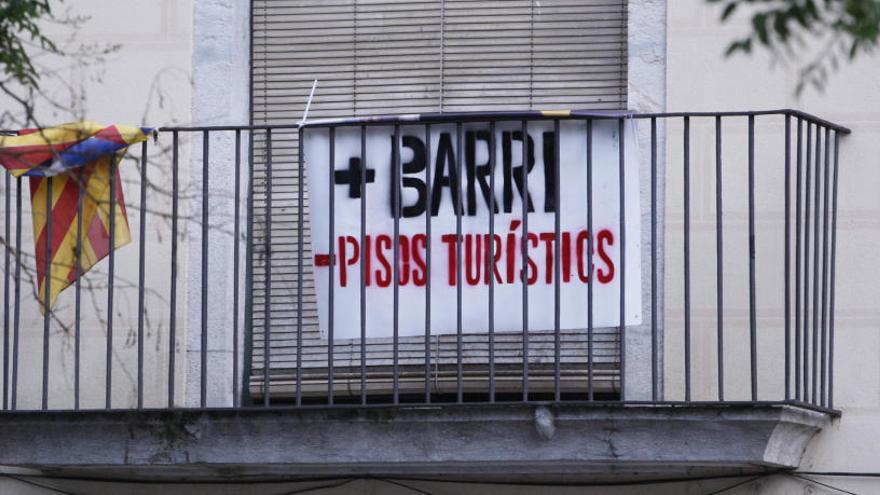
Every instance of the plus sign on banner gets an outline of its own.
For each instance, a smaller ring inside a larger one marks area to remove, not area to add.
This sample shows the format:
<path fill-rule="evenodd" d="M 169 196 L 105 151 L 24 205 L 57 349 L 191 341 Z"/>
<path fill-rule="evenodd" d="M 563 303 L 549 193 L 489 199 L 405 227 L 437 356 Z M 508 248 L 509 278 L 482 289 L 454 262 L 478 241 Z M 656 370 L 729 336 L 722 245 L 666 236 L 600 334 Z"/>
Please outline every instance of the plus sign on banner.
<path fill-rule="evenodd" d="M 494 293 L 494 331 L 522 331 L 523 284 L 528 283 L 529 330 L 553 330 L 556 324 L 555 299 L 557 276 L 560 293 L 559 323 L 562 329 L 586 329 L 588 287 L 593 284 L 593 321 L 596 328 L 641 323 L 641 259 L 639 183 L 635 125 L 626 124 L 625 157 L 625 317 L 619 315 L 621 273 L 618 121 L 593 121 L 592 233 L 587 227 L 587 134 L 585 121 L 561 120 L 557 161 L 553 121 L 529 121 L 525 161 L 520 121 L 496 123 L 494 175 L 489 156 L 491 137 L 488 124 L 463 124 L 460 145 L 455 124 L 431 126 L 430 143 L 426 143 L 425 125 L 400 125 L 399 158 L 394 157 L 394 126 L 367 126 L 365 164 L 361 159 L 361 126 L 306 127 L 303 138 L 320 327 L 326 336 L 330 314 L 329 299 L 332 282 L 334 339 L 360 338 L 363 285 L 367 337 L 392 336 L 394 309 L 395 214 L 399 211 L 397 258 L 398 322 L 399 336 L 425 335 L 426 291 L 431 288 L 431 334 L 456 333 L 458 327 L 457 310 L 460 288 L 463 332 L 487 332 L 491 283 Z M 528 258 L 523 262 L 524 198 L 528 197 Z M 559 208 L 560 237 L 555 236 L 556 204 Z M 395 205 L 395 180 L 399 180 L 399 205 Z M 461 222 L 461 238 L 456 237 L 458 218 Z M 494 222 L 494 236 L 490 236 L 490 217 Z M 557 188 L 555 164 L 559 163 Z M 398 162 L 400 175 L 393 173 Z"/>

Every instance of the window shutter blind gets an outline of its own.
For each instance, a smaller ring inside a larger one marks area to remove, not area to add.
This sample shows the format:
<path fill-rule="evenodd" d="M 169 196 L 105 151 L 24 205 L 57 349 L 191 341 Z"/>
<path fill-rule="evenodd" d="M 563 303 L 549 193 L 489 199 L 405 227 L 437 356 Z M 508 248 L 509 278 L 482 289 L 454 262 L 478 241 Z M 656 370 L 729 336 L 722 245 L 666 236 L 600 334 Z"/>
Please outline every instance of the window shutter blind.
<path fill-rule="evenodd" d="M 255 124 L 291 124 L 301 119 L 313 80 L 320 80 L 308 118 L 323 118 L 445 111 L 585 108 L 614 109 L 626 108 L 626 0 L 321 0 L 253 0 L 252 65 L 252 116 Z M 301 303 L 304 333 L 301 352 L 303 395 L 326 393 L 327 343 L 319 333 L 307 211 L 298 212 L 297 132 L 274 131 L 271 144 L 271 177 L 268 173 L 266 133 L 254 134 L 253 316 L 251 394 L 261 395 L 265 362 L 263 336 L 265 318 L 270 318 L 270 380 L 272 397 L 289 397 L 295 390 L 297 351 L 297 309 Z M 521 335 L 497 333 L 496 360 L 499 392 L 517 389 L 520 383 Z M 619 339 L 615 329 L 597 329 L 594 336 L 595 378 L 609 391 L 617 374 Z M 355 342 L 334 345 L 334 371 L 337 393 L 359 394 L 360 346 Z M 400 339 L 401 390 L 421 391 L 424 385 L 424 339 L 419 337 Z M 431 337 L 435 390 L 454 390 L 456 348 L 455 335 Z M 391 339 L 368 339 L 367 348 L 369 374 L 368 389 L 381 394 L 390 390 Z M 530 336 L 530 376 L 535 379 L 552 381 L 553 335 L 537 332 Z M 485 335 L 465 334 L 469 384 L 476 389 L 483 387 L 488 348 Z M 586 332 L 565 332 L 562 338 L 563 364 L 580 370 L 571 375 L 581 381 L 586 355 Z M 266 315 L 266 227 L 271 227 L 271 294 Z M 300 212 L 305 226 L 303 253 L 298 253 L 297 230 Z M 266 223 L 267 184 L 271 182 L 271 226 Z M 299 254 L 304 269 L 302 294 L 297 293 Z M 546 376 L 540 363 L 549 363 Z"/>

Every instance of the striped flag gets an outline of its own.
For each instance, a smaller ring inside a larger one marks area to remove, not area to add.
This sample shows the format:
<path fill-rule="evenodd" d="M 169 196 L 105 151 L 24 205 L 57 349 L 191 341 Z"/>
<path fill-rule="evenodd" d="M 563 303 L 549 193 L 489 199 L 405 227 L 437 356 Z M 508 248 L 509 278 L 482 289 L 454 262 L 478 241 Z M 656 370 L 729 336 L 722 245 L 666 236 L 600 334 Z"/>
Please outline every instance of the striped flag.
<path fill-rule="evenodd" d="M 0 163 L 15 177 L 30 176 L 30 183 L 38 290 L 41 310 L 46 307 L 45 274 L 47 255 L 51 261 L 51 280 L 48 307 L 52 308 L 58 294 L 76 280 L 77 217 L 79 201 L 82 195 L 82 253 L 80 273 L 85 273 L 110 252 L 110 232 L 111 180 L 115 182 L 114 214 L 115 218 L 114 247 L 119 248 L 131 241 L 119 171 L 116 165 L 129 145 L 146 140 L 153 131 L 149 128 L 116 125 L 105 126 L 89 122 L 77 122 L 50 128 L 22 130 L 15 136 L 0 137 Z M 47 211 L 47 196 L 51 177 L 51 211 Z M 46 228 L 47 219 L 51 219 L 51 232 Z"/>

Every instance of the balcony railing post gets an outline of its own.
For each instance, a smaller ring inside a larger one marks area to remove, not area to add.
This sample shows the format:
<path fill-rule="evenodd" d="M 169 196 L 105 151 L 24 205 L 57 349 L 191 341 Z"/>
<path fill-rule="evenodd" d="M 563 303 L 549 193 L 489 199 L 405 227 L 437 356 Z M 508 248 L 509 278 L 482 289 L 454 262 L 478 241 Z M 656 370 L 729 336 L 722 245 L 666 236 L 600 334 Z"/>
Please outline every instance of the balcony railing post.
<path fill-rule="evenodd" d="M 586 176 L 587 228 L 588 235 L 587 258 L 592 267 L 594 234 L 593 227 L 593 120 L 589 118 L 586 122 Z M 587 400 L 594 400 L 594 332 L 593 311 L 594 297 L 593 290 L 595 282 L 594 274 L 590 268 L 587 284 L 587 348 L 588 359 L 587 368 Z M 652 146 L 656 146 L 656 136 L 652 133 Z M 656 181 L 655 170 L 652 170 L 652 181 Z M 652 148 L 652 157 L 656 158 L 656 151 Z M 656 195 L 652 199 L 652 207 L 655 206 Z M 653 341 L 656 343 L 656 333 L 652 333 Z M 651 122 L 656 125 L 656 120 Z M 656 131 L 656 126 L 651 128 Z M 655 378 L 652 373 L 652 380 Z M 652 354 L 652 359 L 656 357 Z"/>
<path fill-rule="evenodd" d="M 790 223 L 791 153 L 791 115 L 785 114 L 785 145 L 784 184 L 785 189 L 784 196 L 784 282 L 784 323 L 785 329 L 784 374 L 785 401 L 791 400 L 791 385 L 790 380 L 791 368 L 791 336 L 790 307 L 790 264 Z"/>
<path fill-rule="evenodd" d="M 827 322 L 828 310 L 828 275 L 829 226 L 829 195 L 830 155 L 830 128 L 825 127 L 825 131 L 823 205 L 823 224 L 822 277 L 821 303 L 822 307 L 821 322 L 821 343 L 822 349 L 820 359 L 820 405 L 824 407 L 826 403 L 827 340 L 828 332 Z"/>
<path fill-rule="evenodd" d="M 264 267 L 263 348 L 263 374 L 262 379 L 263 407 L 269 407 L 271 403 L 270 390 L 270 380 L 271 348 L 270 344 L 271 332 L 272 250 L 271 242 L 272 234 L 272 185 L 273 156 L 272 139 L 272 129 L 268 128 L 265 133 L 266 161 L 265 203 L 264 208 Z M 301 352 L 301 282 L 301 270 L 297 275 L 298 279 L 297 288 L 297 356 L 296 381 L 296 393 L 297 405 L 301 399 L 300 387 L 301 383 L 301 362 L 299 357 Z M 301 241 L 299 241 L 297 257 L 302 258 L 302 250 Z M 300 139 L 299 151 L 300 165 L 302 161 L 302 140 Z M 302 175 L 300 175 L 299 191 L 303 188 Z M 302 218 L 302 210 L 301 205 L 297 215 Z M 301 226 L 297 233 L 300 240 L 302 231 Z"/>
<path fill-rule="evenodd" d="M 109 240 L 108 273 L 107 316 L 106 361 L 105 405 L 106 409 L 112 409 L 112 362 L 113 340 L 113 314 L 115 271 L 115 255 L 116 233 L 115 214 L 116 192 L 116 175 L 117 157 L 111 157 L 109 171 L 110 190 L 109 209 Z"/>
<path fill-rule="evenodd" d="M 495 263 L 495 226 L 494 222 L 496 210 L 495 195 L 496 148 L 495 133 L 495 121 L 490 121 L 489 126 L 489 188 L 490 192 L 489 209 L 489 240 L 487 248 L 488 253 L 486 271 L 489 280 L 488 325 L 489 393 L 489 403 L 495 402 L 496 389 L 495 376 L 495 279 L 494 271 Z M 430 210 L 426 213 L 430 217 Z"/>
<path fill-rule="evenodd" d="M 657 130 L 657 119 L 655 117 L 650 119 L 651 131 L 651 248 L 651 361 L 652 400 L 657 401 L 659 397 L 659 352 L 658 306 L 657 302 L 658 296 L 657 266 L 658 250 L 657 239 L 658 207 L 657 203 L 658 199 L 657 152 L 658 141 Z M 591 274 L 588 292 L 589 309 L 590 317 L 588 322 L 591 335 L 592 332 L 592 299 L 593 275 Z M 588 230 L 592 239 L 593 234 L 592 227 L 592 208 L 588 222 Z M 588 259 L 592 260 L 592 242 L 591 240 Z M 588 175 L 590 172 L 590 167 L 588 167 Z"/>
<path fill-rule="evenodd" d="M 689 402 L 691 398 L 691 314 L 690 291 L 690 118 L 686 115 L 683 119 L 683 231 L 684 240 L 683 251 L 684 323 L 684 367 L 685 401 Z"/>
<path fill-rule="evenodd" d="M 201 303 L 200 368 L 200 406 L 203 408 L 207 407 L 208 347 L 208 321 L 209 265 L 209 166 L 210 134 L 206 129 L 203 133 L 202 140 L 203 149 L 202 156 L 202 200 L 201 211 L 202 215 L 201 250 Z"/>
<path fill-rule="evenodd" d="M 300 126 L 299 133 L 298 161 L 297 214 L 297 314 L 296 327 L 297 331 L 296 362 L 297 371 L 296 376 L 296 406 L 302 405 L 302 362 L 303 320 L 302 310 L 303 306 L 304 238 L 304 190 L 306 186 L 305 182 L 303 140 L 303 131 Z M 269 334 L 267 325 L 265 346 L 268 354 L 269 347 Z M 267 234 L 267 248 L 270 248 L 271 236 Z M 271 361 L 266 357 L 266 369 L 268 370 Z M 268 176 L 270 186 L 266 189 L 271 189 L 272 177 Z M 268 397 L 269 391 L 268 382 L 265 389 Z M 269 317 L 269 313 L 267 309 L 267 322 Z M 271 138 L 269 147 L 271 151 Z M 268 380 L 268 372 L 265 377 Z M 269 405 L 268 399 L 265 405 Z"/>
<path fill-rule="evenodd" d="M 392 191 L 393 199 L 393 241 L 393 265 L 392 269 L 393 285 L 392 360 L 392 400 L 394 404 L 399 404 L 399 310 L 400 260 L 400 227 L 401 205 L 401 178 L 402 172 L 401 167 L 400 148 L 401 138 L 399 125 L 395 125 L 393 131 L 392 167 L 393 185 Z"/>
<path fill-rule="evenodd" d="M 553 136 L 554 142 L 553 164 L 554 218 L 554 268 L 554 353 L 554 397 L 556 401 L 561 401 L 561 279 L 562 275 L 561 264 L 561 200 L 560 196 L 561 172 L 561 165 L 560 122 L 557 118 L 554 122 L 554 132 Z"/>
<path fill-rule="evenodd" d="M 749 115 L 748 120 L 748 212 L 749 240 L 748 244 L 749 254 L 749 297 L 750 331 L 750 366 L 751 388 L 751 398 L 753 402 L 758 400 L 757 339 L 756 285 L 756 250 L 755 227 L 755 115 Z"/>
<path fill-rule="evenodd" d="M 14 283 L 13 320 L 12 374 L 11 379 L 11 398 L 10 403 L 12 411 L 17 409 L 18 367 L 19 356 L 20 316 L 21 272 L 21 241 L 22 219 L 22 178 L 18 177 L 15 181 L 16 185 L 16 215 L 15 238 L 15 249 L 14 253 L 15 263 Z"/>
<path fill-rule="evenodd" d="M 235 141 L 234 193 L 233 261 L 233 328 L 232 401 L 233 408 L 239 406 L 239 322 L 240 299 L 239 295 L 240 285 L 239 281 L 240 269 L 240 223 L 241 155 L 241 130 L 236 128 L 234 137 Z"/>
<path fill-rule="evenodd" d="M 172 136 L 172 210 L 171 243 L 170 289 L 169 304 L 170 308 L 169 317 L 169 351 L 168 389 L 167 408 L 174 408 L 175 386 L 176 350 L 176 320 L 177 284 L 178 236 L 179 160 L 179 131 L 173 131 Z"/>
<path fill-rule="evenodd" d="M 78 410 L 80 406 L 81 364 L 81 286 L 82 264 L 83 242 L 83 205 L 86 192 L 85 185 L 85 167 L 79 169 L 77 176 L 78 199 L 77 204 L 77 224 L 75 262 L 75 289 L 74 358 L 74 409 Z"/>
<path fill-rule="evenodd" d="M 798 117 L 797 122 L 795 185 L 795 224 L 794 228 L 795 238 L 795 257 L 794 268 L 795 286 L 794 290 L 795 306 L 794 312 L 795 320 L 794 326 L 795 340 L 795 386 L 794 395 L 796 402 L 802 399 L 801 387 L 802 375 L 802 340 L 801 317 L 801 238 L 802 172 L 803 138 L 803 120 Z"/>
<path fill-rule="evenodd" d="M 822 127 L 817 125 L 815 135 L 816 140 L 815 157 L 815 173 L 814 202 L 813 206 L 814 214 L 813 258 L 812 262 L 813 274 L 812 319 L 811 397 L 811 404 L 819 405 L 818 395 L 819 369 L 818 363 L 819 345 L 819 306 L 820 302 L 819 293 L 820 281 L 819 277 L 820 253 L 820 208 L 821 186 L 820 179 L 822 139 L 821 131 Z"/>
<path fill-rule="evenodd" d="M 828 371 L 829 375 L 828 380 L 828 407 L 833 409 L 834 405 L 834 369 L 835 317 L 835 294 L 836 254 L 837 220 L 838 181 L 840 142 L 840 131 L 835 130 L 835 137 L 834 169 L 833 178 L 832 224 L 831 231 L 832 235 L 831 246 L 831 253 L 829 309 L 829 356 Z"/>
<path fill-rule="evenodd" d="M 145 250 L 146 216 L 146 190 L 147 178 L 146 174 L 147 162 L 147 142 L 143 141 L 141 152 L 140 197 L 139 236 L 138 286 L 138 316 L 137 339 L 137 409 L 143 408 L 144 402 L 144 343 L 145 291 Z"/>
<path fill-rule="evenodd" d="M 463 364 L 463 342 L 462 281 L 462 210 L 463 206 L 460 199 L 462 194 L 462 172 L 463 168 L 462 151 L 462 125 L 459 121 L 456 125 L 456 175 L 453 198 L 456 218 L 456 331 L 457 393 L 457 403 L 464 403 Z"/>
<path fill-rule="evenodd" d="M 242 387 L 237 398 L 239 406 L 250 403 L 250 379 L 253 360 L 253 350 L 254 328 L 253 324 L 254 314 L 254 251 L 255 247 L 254 230 L 254 193 L 254 129 L 248 129 L 247 185 L 246 212 L 245 272 L 244 315 L 243 357 L 244 361 L 240 370 Z"/>
<path fill-rule="evenodd" d="M 431 402 L 430 374 L 431 352 L 431 297 L 432 253 L 432 216 L 431 207 L 432 203 L 431 129 L 431 125 L 426 123 L 425 128 L 425 184 L 426 204 L 425 221 L 426 242 L 425 283 L 425 312 L 424 369 L 424 395 L 426 404 Z"/>
<path fill-rule="evenodd" d="M 11 250 L 10 246 L 11 238 L 11 174 L 7 173 L 5 177 L 4 194 L 5 198 L 4 247 L 4 278 L 3 282 L 4 288 L 3 344 L 3 382 L 2 395 L 3 393 L 2 406 L 3 410 L 8 409 L 9 377 L 9 367 L 10 323 L 10 266 Z"/>
<path fill-rule="evenodd" d="M 361 263 L 361 269 L 360 292 L 359 296 L 360 302 L 360 341 L 359 345 L 360 355 L 360 398 L 362 406 L 367 404 L 366 382 L 367 366 L 366 343 L 366 312 L 367 308 L 366 301 L 366 278 L 367 272 L 365 263 Z M 360 189 L 360 246 L 366 246 L 366 172 L 367 168 L 366 153 L 366 126 L 360 126 L 360 160 L 361 166 Z"/>
<path fill-rule="evenodd" d="M 716 258 L 716 328 L 718 401 L 724 401 L 724 388 L 725 383 L 724 374 L 724 295 L 723 246 L 723 180 L 722 157 L 722 119 L 721 115 L 715 115 L 715 202 Z"/>
<path fill-rule="evenodd" d="M 42 358 L 42 394 L 41 409 L 45 411 L 48 407 L 49 365 L 49 343 L 51 310 L 52 258 L 52 228 L 53 186 L 54 178 L 50 176 L 45 180 L 46 208 L 44 229 L 45 235 L 44 285 L 43 320 L 43 336 L 42 343 L 43 347 Z M 111 246 L 115 238 L 113 234 L 113 223 L 111 218 Z M 114 191 L 113 184 L 112 166 L 111 169 L 111 190 Z M 111 193 L 111 205 L 114 198 L 112 191 Z M 112 282 L 110 295 L 112 299 Z M 111 259 L 111 274 L 112 272 L 112 257 Z M 112 301 L 109 306 L 112 308 Z"/>
<path fill-rule="evenodd" d="M 328 311 L 327 334 L 327 365 L 328 369 L 327 392 L 327 400 L 329 405 L 333 405 L 334 397 L 334 369 L 333 365 L 334 353 L 334 318 L 335 308 L 334 304 L 335 274 L 335 251 L 334 246 L 335 242 L 335 192 L 334 188 L 335 166 L 335 128 L 331 127 L 329 131 L 329 143 L 328 192 L 329 219 L 328 224 L 329 267 L 328 272 Z"/>
<path fill-rule="evenodd" d="M 809 359 L 809 312 L 810 302 L 809 298 L 810 292 L 809 288 L 810 230 L 810 204 L 812 149 L 812 123 L 807 122 L 806 154 L 804 163 L 805 173 L 804 200 L 804 215 L 803 219 L 804 231 L 803 284 L 803 355 L 802 359 L 803 371 L 803 402 L 809 402 L 809 382 L 810 378 Z"/>
<path fill-rule="evenodd" d="M 526 403 L 529 399 L 529 297 L 528 282 L 530 275 L 527 262 L 523 261 L 522 266 L 522 381 L 522 400 Z M 528 219 L 529 215 L 530 199 L 528 180 L 528 120 L 521 120 L 522 149 L 522 164 L 521 168 L 522 174 L 523 191 L 522 216 L 523 229 L 522 242 L 522 260 L 529 260 L 529 224 Z"/>
<path fill-rule="evenodd" d="M 621 117 L 618 121 L 618 132 L 619 140 L 618 144 L 619 206 L 619 232 L 620 242 L 619 249 L 620 257 L 619 302 L 619 320 L 620 356 L 620 399 L 626 401 L 626 327 L 625 323 L 626 307 L 625 291 L 626 283 L 626 243 L 625 220 L 626 214 L 625 199 L 626 195 L 625 180 L 626 175 L 625 152 L 626 143 L 625 132 L 625 120 Z"/>

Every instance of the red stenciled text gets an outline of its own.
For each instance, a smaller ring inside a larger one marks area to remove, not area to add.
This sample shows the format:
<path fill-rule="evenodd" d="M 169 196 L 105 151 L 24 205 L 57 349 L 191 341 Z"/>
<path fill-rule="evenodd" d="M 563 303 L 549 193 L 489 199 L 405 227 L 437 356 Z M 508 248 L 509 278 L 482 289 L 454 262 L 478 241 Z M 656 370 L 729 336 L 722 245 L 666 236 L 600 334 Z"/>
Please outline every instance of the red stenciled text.
<path fill-rule="evenodd" d="M 513 220 L 507 232 L 491 235 L 480 233 L 464 233 L 459 237 L 454 233 L 442 234 L 432 248 L 432 270 L 443 269 L 448 286 L 456 286 L 459 280 L 466 286 L 488 285 L 493 278 L 495 285 L 514 284 L 526 280 L 529 285 L 555 283 L 557 251 L 560 259 L 560 281 L 564 284 L 576 283 L 589 284 L 593 275 L 600 284 L 608 284 L 615 278 L 616 266 L 610 252 L 615 243 L 615 235 L 611 230 L 601 229 L 593 236 L 586 229 L 560 232 L 559 246 L 554 232 L 530 232 L 523 238 L 520 220 Z M 358 284 L 363 269 L 365 286 L 390 287 L 393 283 L 395 254 L 393 236 L 386 234 L 365 235 L 363 246 L 359 236 L 344 235 L 337 237 L 332 263 L 337 267 L 335 276 L 341 288 Z M 400 234 L 397 251 L 399 286 L 426 286 L 429 274 L 427 262 L 428 238 L 424 233 L 414 235 Z M 332 261 L 328 254 L 315 255 L 315 267 L 327 267 Z M 526 264 L 522 262 L 524 248 L 528 252 Z"/>

